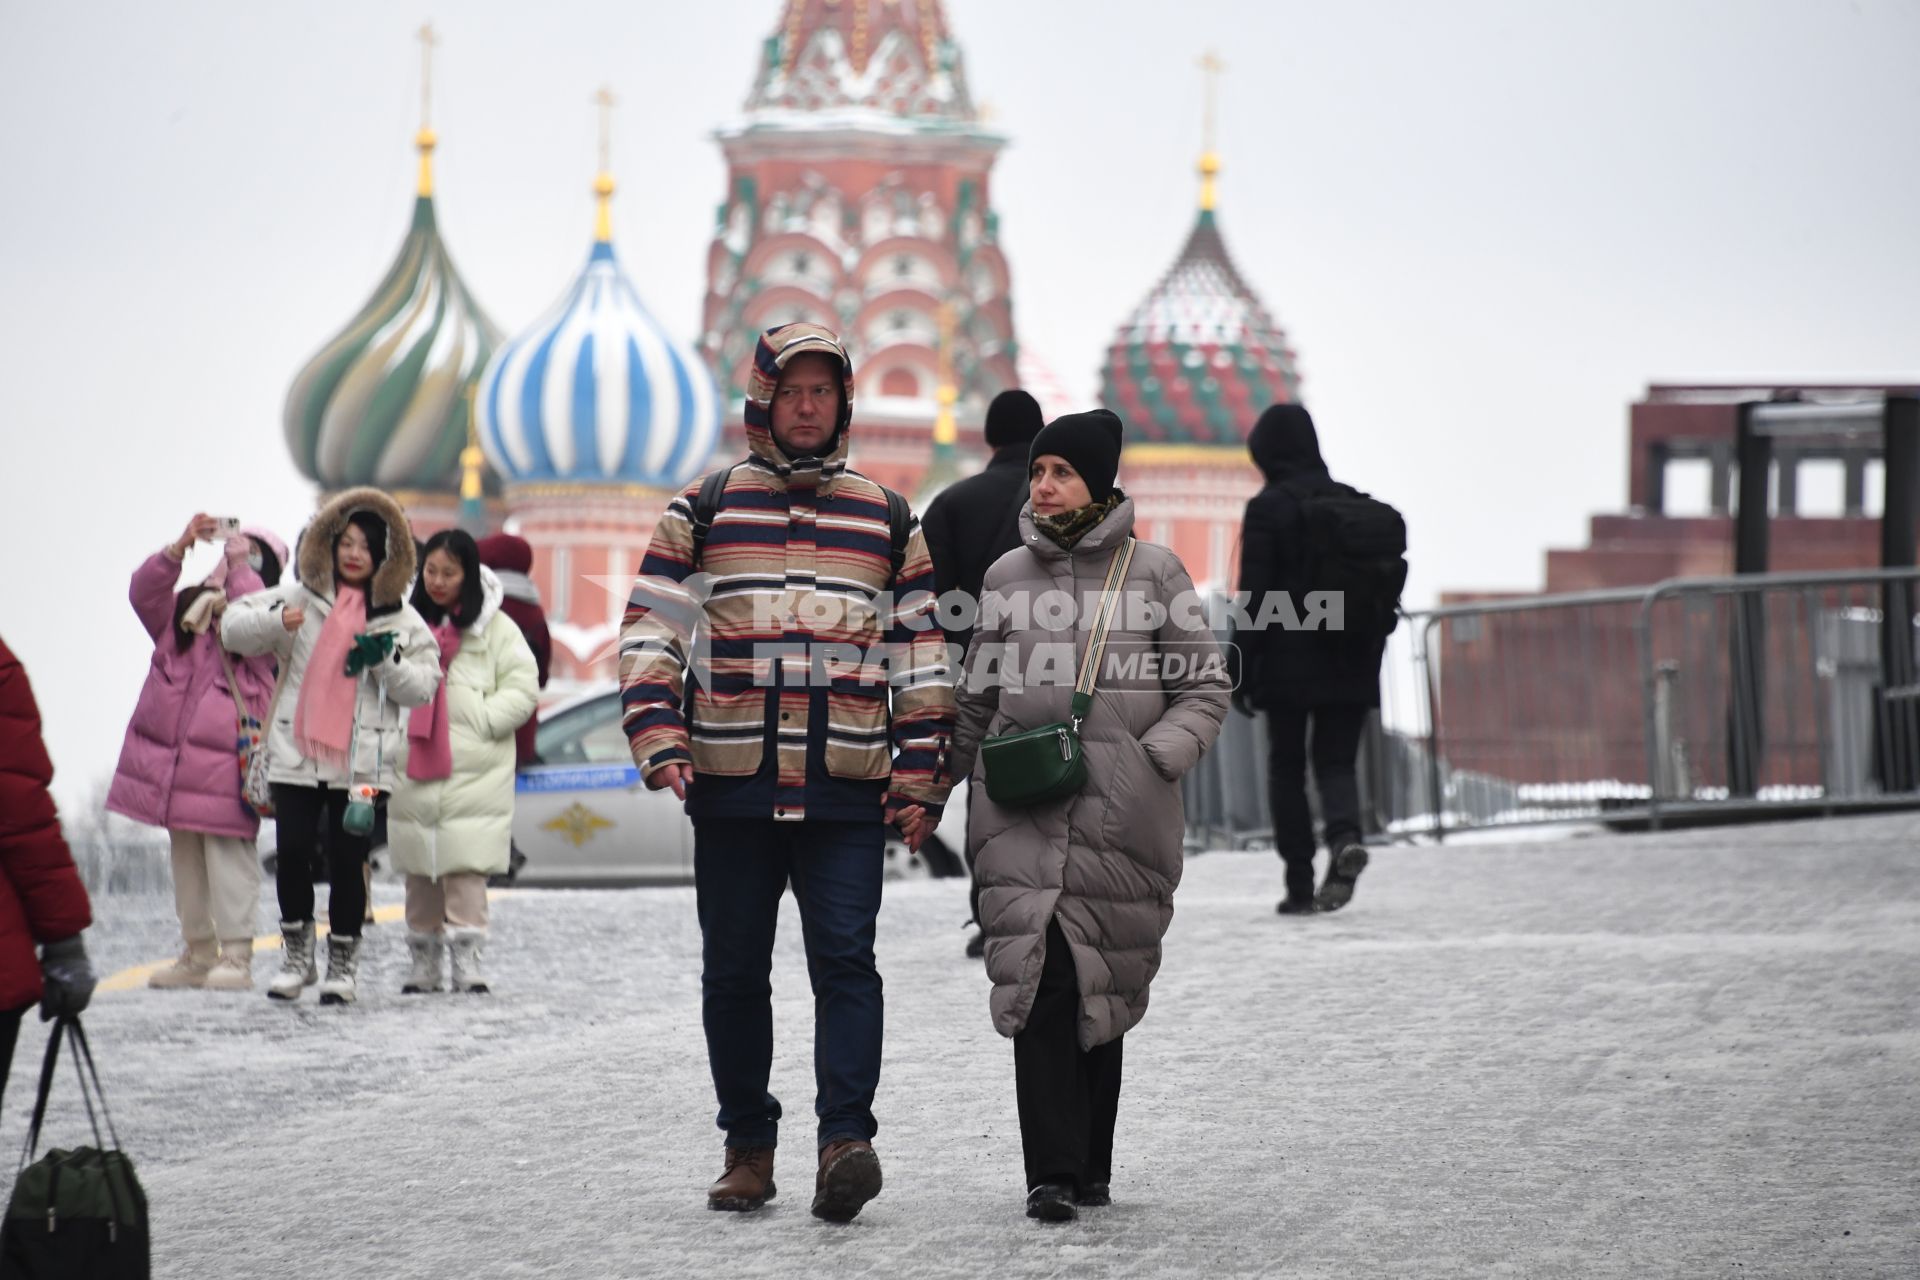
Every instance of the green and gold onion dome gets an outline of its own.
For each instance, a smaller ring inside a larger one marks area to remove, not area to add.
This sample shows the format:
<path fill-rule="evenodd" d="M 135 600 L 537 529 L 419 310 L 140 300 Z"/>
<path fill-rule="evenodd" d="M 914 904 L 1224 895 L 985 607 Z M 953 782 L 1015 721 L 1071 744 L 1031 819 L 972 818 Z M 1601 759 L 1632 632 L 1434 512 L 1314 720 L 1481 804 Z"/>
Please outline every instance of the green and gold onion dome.
<path fill-rule="evenodd" d="M 412 223 L 397 258 L 366 304 L 340 334 L 325 344 L 296 377 L 287 396 L 284 421 L 288 445 L 298 469 L 328 490 L 371 484 L 388 489 L 453 492 L 459 490 L 461 449 L 468 443 L 471 391 L 500 340 L 500 333 L 481 310 L 457 272 L 436 226 L 431 161 L 436 138 L 432 128 L 422 128 L 415 141 L 420 153 L 420 176 Z"/>

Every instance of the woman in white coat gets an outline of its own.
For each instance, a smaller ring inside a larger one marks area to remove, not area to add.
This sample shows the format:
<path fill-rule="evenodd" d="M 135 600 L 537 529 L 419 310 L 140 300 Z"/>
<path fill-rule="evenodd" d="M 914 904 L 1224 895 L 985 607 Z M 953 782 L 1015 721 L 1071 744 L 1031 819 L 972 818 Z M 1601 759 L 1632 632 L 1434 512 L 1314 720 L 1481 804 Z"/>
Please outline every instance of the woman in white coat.
<path fill-rule="evenodd" d="M 412 969 L 401 991 L 412 994 L 441 991 L 449 950 L 454 991 L 486 992 L 480 961 L 488 925 L 486 878 L 509 870 L 516 756 L 515 732 L 535 710 L 538 693 L 538 666 L 518 626 L 500 610 L 504 591 L 491 570 L 481 567 L 476 542 L 462 530 L 447 530 L 428 540 L 412 603 L 436 635 L 445 680 L 432 703 L 411 713 L 407 769 L 389 811 L 389 847 L 396 869 L 406 874 L 406 914 Z"/>
<path fill-rule="evenodd" d="M 300 580 L 234 601 L 223 614 L 221 633 L 226 648 L 238 654 L 276 653 L 284 682 L 275 696 L 266 747 L 278 830 L 277 885 L 285 950 L 281 970 L 269 983 L 270 998 L 292 1001 L 316 981 L 313 868 L 324 835 L 330 879 L 328 973 L 320 989 L 321 1004 L 354 1002 L 358 956 L 366 906 L 364 868 L 371 846 L 370 829 L 347 819 L 350 802 L 386 803 L 404 764 L 404 709 L 430 703 L 441 677 L 434 636 L 405 598 L 417 564 L 411 530 L 397 502 L 376 488 L 357 488 L 342 493 L 322 508 L 304 534 L 296 554 Z"/>

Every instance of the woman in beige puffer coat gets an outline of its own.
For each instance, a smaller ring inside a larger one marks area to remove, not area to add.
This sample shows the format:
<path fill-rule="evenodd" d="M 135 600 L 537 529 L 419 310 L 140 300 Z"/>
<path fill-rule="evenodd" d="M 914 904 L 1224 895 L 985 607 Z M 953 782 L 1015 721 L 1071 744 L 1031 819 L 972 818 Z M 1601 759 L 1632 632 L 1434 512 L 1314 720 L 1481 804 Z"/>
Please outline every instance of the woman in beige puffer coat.
<path fill-rule="evenodd" d="M 1079 731 L 1090 774 L 1084 789 L 1067 799 L 1024 809 L 1003 809 L 988 796 L 985 763 L 974 764 L 983 739 L 1069 719 L 1074 679 L 1092 627 L 1088 600 L 1097 601 L 1113 559 L 1133 533 L 1134 506 L 1113 484 L 1120 452 L 1120 420 L 1105 410 L 1059 418 L 1036 437 L 1030 453 L 1030 501 L 1019 517 L 1023 546 L 1000 558 L 985 576 L 982 616 L 968 655 L 952 763 L 957 777 L 972 774 L 969 840 L 974 855 L 994 1026 L 1013 1039 L 1030 1216 L 1056 1221 L 1074 1217 L 1077 1205 L 1107 1204 L 1123 1035 L 1144 1016 L 1182 868 L 1184 823 L 1179 780 L 1210 747 L 1229 706 L 1225 666 L 1184 566 L 1169 548 L 1136 541 L 1090 712 Z M 1071 631 L 1050 614 L 1045 597 L 1061 591 L 1072 599 Z"/>
<path fill-rule="evenodd" d="M 538 694 L 537 665 L 518 625 L 501 610 L 504 592 L 497 577 L 479 563 L 477 546 L 469 533 L 456 529 L 436 533 L 426 545 L 413 603 L 440 642 L 445 676 L 439 696 L 409 718 L 407 767 L 389 808 L 389 848 L 396 870 L 406 875 L 406 914 L 412 967 L 402 994 L 441 992 L 450 950 L 452 987 L 458 992 L 487 992 L 480 961 L 488 927 L 487 877 L 508 871 L 515 796 L 516 730 L 534 713 Z"/>

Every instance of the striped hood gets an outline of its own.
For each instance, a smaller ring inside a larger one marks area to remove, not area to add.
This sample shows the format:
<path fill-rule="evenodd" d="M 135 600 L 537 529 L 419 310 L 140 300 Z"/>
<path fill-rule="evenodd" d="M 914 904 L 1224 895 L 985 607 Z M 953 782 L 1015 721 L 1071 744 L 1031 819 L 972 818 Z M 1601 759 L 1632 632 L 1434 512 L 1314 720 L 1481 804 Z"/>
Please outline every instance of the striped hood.
<path fill-rule="evenodd" d="M 797 322 L 766 330 L 758 340 L 744 404 L 744 419 L 750 455 L 774 471 L 784 482 L 797 475 L 813 478 L 814 485 L 824 497 L 833 494 L 847 470 L 850 456 L 850 427 L 855 384 L 851 359 L 837 334 L 819 325 Z M 843 392 L 838 428 L 830 449 L 818 458 L 790 459 L 772 435 L 770 404 L 781 373 L 794 358 L 808 353 L 828 355 L 840 363 L 843 373 Z"/>

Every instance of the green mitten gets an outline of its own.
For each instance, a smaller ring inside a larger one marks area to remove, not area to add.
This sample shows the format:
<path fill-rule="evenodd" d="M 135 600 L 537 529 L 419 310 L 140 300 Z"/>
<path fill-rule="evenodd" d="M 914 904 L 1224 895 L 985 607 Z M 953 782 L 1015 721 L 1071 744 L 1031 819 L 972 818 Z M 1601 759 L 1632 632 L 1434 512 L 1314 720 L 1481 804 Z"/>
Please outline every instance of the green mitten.
<path fill-rule="evenodd" d="M 378 633 L 365 633 L 355 636 L 346 661 L 345 674 L 351 677 L 376 667 L 387 659 L 395 647 L 396 635 L 391 630 Z"/>

